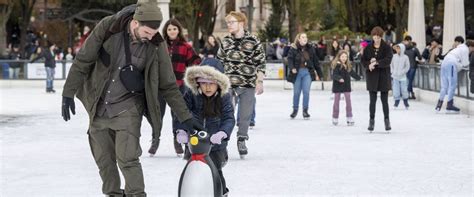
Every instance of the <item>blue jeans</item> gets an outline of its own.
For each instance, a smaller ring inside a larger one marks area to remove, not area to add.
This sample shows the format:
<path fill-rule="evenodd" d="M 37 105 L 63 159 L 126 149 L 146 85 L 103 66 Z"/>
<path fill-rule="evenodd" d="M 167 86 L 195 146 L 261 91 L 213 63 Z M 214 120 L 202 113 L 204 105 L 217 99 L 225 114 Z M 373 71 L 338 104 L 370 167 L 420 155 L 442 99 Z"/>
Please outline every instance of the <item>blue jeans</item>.
<path fill-rule="evenodd" d="M 417 68 L 413 67 L 410 67 L 410 68 L 407 74 L 408 83 L 408 87 L 407 88 L 408 92 L 413 92 L 413 81 L 415 77 Z"/>
<path fill-rule="evenodd" d="M 293 105 L 293 109 L 298 109 L 299 107 L 299 103 L 301 92 L 303 93 L 303 109 L 308 109 L 309 101 L 309 94 L 312 80 L 308 69 L 306 68 L 300 68 L 296 77 L 294 84 Z"/>
<path fill-rule="evenodd" d="M 458 78 L 457 72 L 456 63 L 451 61 L 443 61 L 441 65 L 441 71 L 440 76 L 441 74 L 441 88 L 440 93 L 439 100 L 444 101 L 444 98 L 447 93 L 448 96 L 448 101 L 454 100 L 453 99 L 454 95 L 457 85 L 457 76 Z"/>
<path fill-rule="evenodd" d="M 14 68 L 10 67 L 9 70 L 9 79 L 18 79 L 19 77 L 20 68 Z"/>
<path fill-rule="evenodd" d="M 393 79 L 392 82 L 393 90 L 393 94 L 394 100 L 400 100 L 401 98 L 406 99 L 408 99 L 407 83 L 407 79 L 401 80 Z"/>
<path fill-rule="evenodd" d="M 49 89 L 53 89 L 53 84 L 55 72 L 55 68 L 47 67 L 45 67 L 46 73 L 47 74 L 46 81 L 46 88 Z"/>
<path fill-rule="evenodd" d="M 256 124 L 254 123 L 256 123 L 255 119 L 256 115 L 256 111 L 255 109 L 256 101 L 253 107 L 253 114 L 252 112 L 250 123 Z M 238 108 L 237 110 L 237 123 L 238 123 L 240 119 L 240 114 L 239 116 L 240 112 Z M 238 99 L 237 102 L 238 104 L 236 105 L 240 105 Z"/>

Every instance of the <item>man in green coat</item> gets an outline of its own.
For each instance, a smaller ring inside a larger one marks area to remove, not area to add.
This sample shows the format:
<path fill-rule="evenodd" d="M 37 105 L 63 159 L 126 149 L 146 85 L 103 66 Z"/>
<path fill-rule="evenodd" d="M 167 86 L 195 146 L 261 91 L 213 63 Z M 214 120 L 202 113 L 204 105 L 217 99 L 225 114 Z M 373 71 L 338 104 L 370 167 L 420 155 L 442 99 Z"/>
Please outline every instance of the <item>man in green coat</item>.
<path fill-rule="evenodd" d="M 96 26 L 77 55 L 70 70 L 63 90 L 62 115 L 65 121 L 70 120 L 70 111 L 75 115 L 74 95 L 82 102 L 90 117 L 88 134 L 91 150 L 103 182 L 102 192 L 108 196 L 145 196 L 143 172 L 139 159 L 142 152 L 139 142 L 141 122 L 144 110 L 148 110 L 155 131 L 160 131 L 161 123 L 158 97 L 163 96 L 177 115 L 179 120 L 190 129 L 202 129 L 200 125 L 194 121 L 177 87 L 166 45 L 158 29 L 162 20 L 162 14 L 156 2 L 149 1 L 126 7 L 121 11 L 114 15 L 106 17 Z M 125 191 L 120 188 L 120 178 L 117 163 L 125 179 Z"/>

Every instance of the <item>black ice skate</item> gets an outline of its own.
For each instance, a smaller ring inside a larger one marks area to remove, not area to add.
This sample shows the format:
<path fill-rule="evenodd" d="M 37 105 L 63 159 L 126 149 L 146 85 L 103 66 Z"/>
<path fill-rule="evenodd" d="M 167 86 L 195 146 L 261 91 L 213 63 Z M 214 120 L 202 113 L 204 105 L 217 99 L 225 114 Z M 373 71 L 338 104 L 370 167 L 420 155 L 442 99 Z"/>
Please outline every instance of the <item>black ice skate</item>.
<path fill-rule="evenodd" d="M 293 109 L 293 111 L 290 115 L 291 119 L 293 119 L 297 116 L 298 110 L 297 109 Z"/>
<path fill-rule="evenodd" d="M 308 114 L 308 109 L 304 109 L 303 112 L 303 117 L 306 121 L 307 120 L 310 118 L 309 112 Z"/>
<path fill-rule="evenodd" d="M 388 118 L 384 120 L 385 126 L 385 130 L 388 132 L 390 132 L 391 128 L 390 122 Z"/>
<path fill-rule="evenodd" d="M 249 129 L 253 129 L 255 127 L 255 123 L 253 122 L 252 121 L 249 125 Z"/>
<path fill-rule="evenodd" d="M 374 119 L 370 119 L 369 122 L 369 124 L 368 129 L 370 133 L 372 133 L 374 129 L 374 125 L 375 123 Z"/>
<path fill-rule="evenodd" d="M 245 143 L 246 138 L 244 137 L 238 137 L 237 145 L 239 154 L 241 159 L 245 159 L 245 157 L 248 153 L 248 150 Z"/>
<path fill-rule="evenodd" d="M 156 154 L 157 148 L 158 150 L 160 140 L 158 139 L 152 139 L 151 142 L 151 146 L 148 151 L 149 154 L 150 152 L 150 157 L 152 157 Z"/>
<path fill-rule="evenodd" d="M 438 102 L 435 108 L 435 109 L 438 113 L 441 109 L 443 102 L 442 100 L 438 100 Z"/>
<path fill-rule="evenodd" d="M 409 108 L 408 99 L 405 99 L 403 100 L 405 108 L 407 111 Z"/>
<path fill-rule="evenodd" d="M 456 114 L 460 113 L 460 109 L 459 108 L 454 106 L 453 100 L 451 100 L 447 102 L 446 113 L 452 114 Z"/>
<path fill-rule="evenodd" d="M 184 152 L 183 148 L 181 144 L 177 142 L 176 137 L 174 137 L 174 145 L 175 151 L 177 155 L 177 157 L 182 157 L 182 156 Z"/>

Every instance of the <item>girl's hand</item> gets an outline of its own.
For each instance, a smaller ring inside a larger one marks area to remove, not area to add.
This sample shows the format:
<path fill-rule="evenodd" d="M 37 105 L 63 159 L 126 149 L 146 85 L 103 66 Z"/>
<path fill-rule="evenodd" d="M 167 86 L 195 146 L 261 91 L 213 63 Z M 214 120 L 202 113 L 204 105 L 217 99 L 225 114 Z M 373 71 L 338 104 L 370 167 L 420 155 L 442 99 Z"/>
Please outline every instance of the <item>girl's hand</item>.
<path fill-rule="evenodd" d="M 294 74 L 298 73 L 296 72 L 298 71 L 294 68 L 290 71 Z"/>
<path fill-rule="evenodd" d="M 340 83 L 344 83 L 344 79 L 340 79 L 339 81 Z"/>

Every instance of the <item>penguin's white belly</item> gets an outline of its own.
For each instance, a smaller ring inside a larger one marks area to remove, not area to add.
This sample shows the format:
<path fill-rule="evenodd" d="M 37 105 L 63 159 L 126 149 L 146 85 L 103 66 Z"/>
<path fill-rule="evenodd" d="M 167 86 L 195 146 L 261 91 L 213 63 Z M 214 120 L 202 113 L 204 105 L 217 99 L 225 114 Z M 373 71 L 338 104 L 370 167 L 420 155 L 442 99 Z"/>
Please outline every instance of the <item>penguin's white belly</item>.
<path fill-rule="evenodd" d="M 181 197 L 192 197 L 194 196 L 198 197 L 210 197 L 214 196 L 214 183 L 210 167 L 206 164 L 200 161 L 193 161 L 189 163 L 183 176 L 181 188 Z"/>

